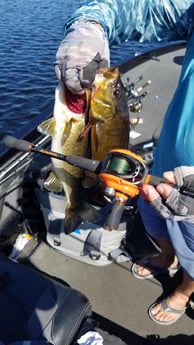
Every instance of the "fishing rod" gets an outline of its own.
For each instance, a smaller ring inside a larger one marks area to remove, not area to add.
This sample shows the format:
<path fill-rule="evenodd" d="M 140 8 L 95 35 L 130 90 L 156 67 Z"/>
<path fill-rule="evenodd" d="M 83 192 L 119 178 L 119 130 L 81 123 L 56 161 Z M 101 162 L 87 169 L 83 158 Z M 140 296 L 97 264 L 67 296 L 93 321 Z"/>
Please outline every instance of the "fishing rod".
<path fill-rule="evenodd" d="M 97 174 L 105 186 L 104 190 L 104 194 L 107 200 L 113 204 L 112 209 L 105 222 L 104 227 L 109 230 L 115 230 L 119 227 L 120 221 L 128 199 L 139 195 L 140 187 L 145 184 L 150 184 L 156 187 L 160 182 L 167 183 L 166 179 L 157 177 L 149 174 L 149 170 L 144 159 L 139 155 L 131 151 L 123 149 L 114 149 L 110 151 L 104 161 L 100 161 L 73 155 L 66 155 L 39 147 L 34 144 L 25 140 L 18 139 L 7 134 L 2 141 L 6 147 L 15 149 L 26 152 L 33 152 L 45 155 L 57 159 L 62 160 L 74 166 Z"/>
<path fill-rule="evenodd" d="M 0 187 L 6 181 L 10 179 L 13 176 L 25 168 L 29 163 L 30 156 L 30 152 L 29 151 L 22 154 L 15 159 L 1 170 L 0 171 Z M 38 141 L 38 146 L 46 145 L 48 142 L 48 138 L 50 141 L 50 136 L 45 136 Z"/>
<path fill-rule="evenodd" d="M 100 162 L 98 161 L 93 160 L 73 155 L 66 155 L 53 151 L 42 148 L 40 148 L 36 145 L 28 141 L 20 139 L 17 139 L 16 137 L 9 135 L 7 135 L 3 138 L 2 143 L 7 147 L 16 149 L 20 151 L 32 153 L 37 153 L 41 154 L 55 158 L 59 160 L 62 160 L 76 167 L 82 168 L 82 169 L 91 171 L 92 172 L 96 172 L 98 173 L 97 169 Z"/>

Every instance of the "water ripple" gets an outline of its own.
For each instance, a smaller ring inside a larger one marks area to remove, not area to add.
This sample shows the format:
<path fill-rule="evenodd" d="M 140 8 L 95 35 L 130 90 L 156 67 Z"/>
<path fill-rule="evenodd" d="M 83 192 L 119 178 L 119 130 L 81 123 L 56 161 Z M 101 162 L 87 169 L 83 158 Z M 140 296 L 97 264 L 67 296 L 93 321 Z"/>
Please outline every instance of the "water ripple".
<path fill-rule="evenodd" d="M 53 63 L 55 59 L 55 55 L 63 34 L 63 26 L 66 19 L 79 5 L 79 1 L 75 0 L 47 0 L 46 5 L 44 0 L 0 0 L 0 7 L 1 18 L 0 23 L 0 106 L 0 137 L 8 133 L 13 133 L 19 129 L 24 125 L 38 116 L 53 102 L 54 90 L 57 82 L 54 74 Z M 123 60 L 129 58 L 136 51 L 142 48 L 139 46 L 132 47 L 128 42 L 119 47 L 114 47 L 111 49 L 112 57 L 111 64 L 118 64 Z M 125 46 L 126 50 L 121 48 Z"/>
<path fill-rule="evenodd" d="M 54 73 L 53 64 L 58 46 L 62 38 L 63 30 L 63 26 L 66 19 L 75 9 L 80 4 L 76 2 L 60 0 L 57 1 L 47 0 L 46 4 L 41 0 L 30 0 L 26 1 L 20 0 L 1 0 L 0 5 L 1 18 L 0 25 L 0 106 L 0 138 L 7 133 L 13 133 L 31 120 L 38 116 L 53 102 L 54 90 L 57 82 Z"/>

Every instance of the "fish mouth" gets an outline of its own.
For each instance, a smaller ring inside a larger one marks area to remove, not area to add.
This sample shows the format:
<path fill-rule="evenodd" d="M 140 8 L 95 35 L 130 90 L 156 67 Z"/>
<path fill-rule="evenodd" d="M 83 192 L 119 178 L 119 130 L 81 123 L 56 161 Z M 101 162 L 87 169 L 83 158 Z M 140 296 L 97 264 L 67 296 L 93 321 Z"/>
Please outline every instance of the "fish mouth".
<path fill-rule="evenodd" d="M 74 94 L 71 91 L 65 87 L 65 91 L 64 89 L 65 95 L 65 99 L 66 105 L 71 112 L 78 114 L 83 114 L 85 110 L 87 107 L 87 101 L 86 94 L 80 94 L 82 95 Z"/>

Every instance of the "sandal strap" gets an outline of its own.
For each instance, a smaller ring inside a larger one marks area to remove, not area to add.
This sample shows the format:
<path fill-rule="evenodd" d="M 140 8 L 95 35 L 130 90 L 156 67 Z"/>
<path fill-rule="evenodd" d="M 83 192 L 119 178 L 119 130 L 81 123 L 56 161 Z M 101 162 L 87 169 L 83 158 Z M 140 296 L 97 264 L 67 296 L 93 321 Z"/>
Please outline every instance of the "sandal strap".
<path fill-rule="evenodd" d="M 155 265 L 151 262 L 151 258 L 149 258 L 145 260 L 144 264 L 145 268 L 148 268 L 154 271 L 158 271 L 156 272 L 160 271 L 164 272 L 164 271 L 168 272 L 168 268 L 162 268 Z"/>
<path fill-rule="evenodd" d="M 186 307 L 179 309 L 173 308 L 168 305 L 168 302 L 167 297 L 165 300 L 164 298 L 161 302 L 161 308 L 164 312 L 168 312 L 178 314 L 180 315 L 184 313 L 186 309 Z"/>
<path fill-rule="evenodd" d="M 145 260 L 145 264 L 144 262 L 146 268 L 150 268 L 152 270 L 157 272 L 161 271 L 163 273 L 175 274 L 180 268 L 180 267 L 179 263 L 176 267 L 167 268 L 163 268 L 159 267 L 156 265 L 155 265 L 151 262 L 151 258 L 149 258 Z"/>

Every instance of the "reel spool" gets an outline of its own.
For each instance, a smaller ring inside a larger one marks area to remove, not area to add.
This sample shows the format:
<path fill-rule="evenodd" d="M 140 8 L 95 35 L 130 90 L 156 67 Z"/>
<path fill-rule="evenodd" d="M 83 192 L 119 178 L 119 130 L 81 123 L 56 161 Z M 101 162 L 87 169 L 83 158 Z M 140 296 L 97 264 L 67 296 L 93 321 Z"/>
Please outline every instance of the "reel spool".
<path fill-rule="evenodd" d="M 100 173 L 100 177 L 104 182 L 106 187 L 105 190 L 105 195 L 111 199 L 115 197 L 122 199 L 126 201 L 129 197 L 133 197 L 138 195 L 138 186 L 143 183 L 148 173 L 148 169 L 142 157 L 128 150 L 117 149 L 110 151 L 106 159 L 103 163 L 102 169 Z"/>

